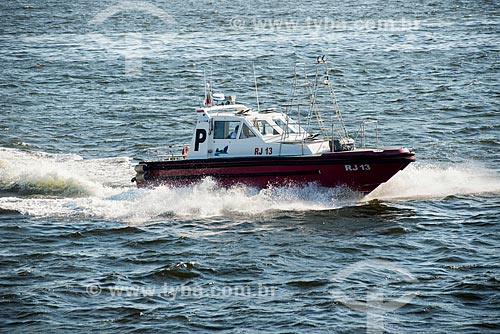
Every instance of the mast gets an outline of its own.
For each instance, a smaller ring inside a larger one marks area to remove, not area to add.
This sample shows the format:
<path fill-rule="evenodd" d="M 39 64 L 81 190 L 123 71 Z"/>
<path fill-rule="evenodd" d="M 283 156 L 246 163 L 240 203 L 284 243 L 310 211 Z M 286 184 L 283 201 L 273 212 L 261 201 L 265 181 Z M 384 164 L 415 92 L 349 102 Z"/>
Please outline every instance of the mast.
<path fill-rule="evenodd" d="M 205 91 L 204 106 L 211 106 L 213 105 L 213 101 L 212 82 L 212 73 L 210 77 L 210 82 L 208 82 L 207 83 L 205 69 L 204 71 L 204 85 Z"/>
<path fill-rule="evenodd" d="M 259 113 L 260 111 L 260 105 L 259 100 L 258 89 L 256 75 L 255 69 L 255 65 L 253 62 L 253 73 L 254 77 L 255 91 L 256 95 L 257 109 Z"/>
<path fill-rule="evenodd" d="M 315 70 L 314 74 L 309 75 L 307 65 L 303 63 L 296 63 L 295 68 L 294 81 L 292 87 L 290 102 L 284 105 L 287 109 L 293 107 L 297 107 L 299 125 L 301 122 L 301 117 L 300 106 L 307 106 L 309 110 L 307 116 L 307 120 L 305 130 L 309 132 L 314 117 L 319 131 L 324 138 L 329 138 L 329 134 L 333 138 L 334 128 L 340 138 L 349 138 L 334 91 L 330 84 L 329 71 L 326 55 L 316 57 Z M 318 106 L 322 102 L 317 97 L 326 89 L 330 98 L 330 106 L 333 106 L 333 111 L 335 115 L 336 123 L 332 120 L 331 129 L 324 121 Z M 296 65 L 303 65 L 303 71 L 298 69 Z M 303 87 L 299 92 L 299 87 Z"/>

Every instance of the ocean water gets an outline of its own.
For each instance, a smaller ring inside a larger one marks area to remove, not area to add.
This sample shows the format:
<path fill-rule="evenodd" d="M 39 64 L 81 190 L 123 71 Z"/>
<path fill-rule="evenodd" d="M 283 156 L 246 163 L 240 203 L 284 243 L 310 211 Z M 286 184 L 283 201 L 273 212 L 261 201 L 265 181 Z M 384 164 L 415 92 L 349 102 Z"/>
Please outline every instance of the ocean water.
<path fill-rule="evenodd" d="M 31 1 L 1 1 L 0 5 L 0 333 L 215 333 L 498 333 L 500 329 L 500 156 L 500 102 L 499 85 L 500 5 L 496 0 L 468 1 L 299 1 L 292 3 L 280 1 L 149 1 Z M 295 63 L 308 62 L 325 53 L 333 70 L 331 80 L 350 132 L 355 133 L 361 119 L 379 119 L 380 144 L 410 147 L 419 159 L 366 197 L 341 189 L 324 189 L 316 186 L 257 189 L 242 186 L 223 190 L 209 178 L 195 185 L 176 188 L 136 189 L 131 181 L 134 164 L 148 157 L 146 148 L 187 142 L 191 136 L 196 110 L 203 95 L 203 75 L 213 77 L 215 88 L 255 108 L 253 65 L 257 76 L 261 108 L 287 102 Z"/>

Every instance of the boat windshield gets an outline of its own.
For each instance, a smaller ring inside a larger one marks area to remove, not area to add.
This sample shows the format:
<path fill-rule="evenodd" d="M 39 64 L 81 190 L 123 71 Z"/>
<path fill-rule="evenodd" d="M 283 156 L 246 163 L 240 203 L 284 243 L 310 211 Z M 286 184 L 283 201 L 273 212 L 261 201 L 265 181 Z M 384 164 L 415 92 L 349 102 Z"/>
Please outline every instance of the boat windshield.
<path fill-rule="evenodd" d="M 279 126 L 282 131 L 283 132 L 287 134 L 297 134 L 301 132 L 300 129 L 299 125 L 293 120 L 289 118 L 285 120 L 281 118 L 277 118 L 272 120 Z"/>
<path fill-rule="evenodd" d="M 266 136 L 279 135 L 280 133 L 279 128 L 275 127 L 270 123 L 266 120 L 256 120 L 255 125 L 258 130 L 261 134 L 261 135 Z"/>
<path fill-rule="evenodd" d="M 250 128 L 245 124 L 244 123 L 240 134 L 239 139 L 243 139 L 256 137 L 256 136 Z"/>
<path fill-rule="evenodd" d="M 215 121 L 214 124 L 214 139 L 236 139 L 240 124 L 240 122 L 238 121 Z"/>

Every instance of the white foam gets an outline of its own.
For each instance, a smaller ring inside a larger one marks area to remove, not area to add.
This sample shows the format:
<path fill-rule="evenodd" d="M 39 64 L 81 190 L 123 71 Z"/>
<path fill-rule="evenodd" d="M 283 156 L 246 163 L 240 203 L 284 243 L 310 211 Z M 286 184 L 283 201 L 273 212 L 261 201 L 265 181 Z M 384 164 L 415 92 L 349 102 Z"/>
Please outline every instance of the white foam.
<path fill-rule="evenodd" d="M 453 195 L 481 194 L 482 193 L 496 193 L 500 192 L 500 178 L 496 172 L 474 163 L 448 164 L 432 164 L 416 162 L 410 165 L 405 169 L 397 174 L 388 182 L 378 187 L 375 191 L 368 195 L 365 199 L 369 200 L 374 199 L 391 200 L 400 199 L 425 199 L 442 198 Z"/>
<path fill-rule="evenodd" d="M 324 210 L 336 207 L 336 192 L 332 189 L 321 189 L 313 185 L 304 188 L 290 187 L 273 188 L 258 190 L 250 187 L 238 186 L 227 189 L 221 189 L 212 179 L 206 179 L 202 182 L 193 186 L 176 188 L 168 187 L 161 187 L 144 192 L 142 196 L 136 200 L 137 209 L 135 213 L 137 218 L 152 215 L 160 216 L 168 213 L 180 217 L 200 217 L 242 215 L 248 216 L 261 215 L 271 211 L 295 211 Z"/>
<path fill-rule="evenodd" d="M 260 190 L 251 187 L 239 186 L 227 189 L 221 188 L 210 178 L 196 185 L 181 187 L 160 187 L 153 189 L 137 189 L 129 182 L 133 174 L 133 169 L 128 158 L 91 159 L 86 160 L 74 155 L 60 155 L 5 149 L 0 149 L 0 190 L 9 195 L 0 198 L 0 209 L 11 210 L 35 216 L 92 217 L 138 223 L 153 221 L 166 216 L 172 216 L 188 218 L 200 218 L 218 216 L 239 215 L 252 216 L 265 214 L 270 211 L 300 211 L 333 209 L 338 206 L 338 198 L 345 197 L 345 190 L 319 188 L 313 185 L 305 187 L 283 187 Z"/>
<path fill-rule="evenodd" d="M 358 194 L 341 189 L 320 188 L 314 185 L 303 187 L 273 187 L 261 190 L 249 187 L 239 186 L 226 189 L 218 187 L 213 180 L 207 179 L 196 185 L 181 187 L 160 187 L 153 189 L 138 189 L 129 181 L 133 174 L 133 167 L 128 158 L 84 159 L 78 156 L 37 153 L 0 149 L 0 191 L 4 191 L 4 197 L 0 197 L 0 209 L 16 211 L 34 216 L 67 217 L 92 217 L 138 224 L 163 220 L 167 217 L 188 218 L 194 219 L 219 216 L 229 217 L 240 216 L 250 217 L 265 216 L 274 211 L 295 211 L 330 210 L 345 206 L 358 205 L 362 197 Z M 439 198 L 451 195 L 500 192 L 500 180 L 497 174 L 482 167 L 469 164 L 462 164 L 443 166 L 415 162 L 361 201 L 378 199 L 387 200 L 411 200 Z"/>
<path fill-rule="evenodd" d="M 123 184 L 124 180 L 130 180 L 131 170 L 123 170 L 123 167 L 130 168 L 129 158 L 97 159 L 85 160 L 76 155 L 59 155 L 40 152 L 30 152 L 1 148 L 0 153 L 0 191 L 11 192 L 26 196 L 33 195 L 42 195 L 64 197 L 106 196 L 116 191 L 108 185 Z"/>

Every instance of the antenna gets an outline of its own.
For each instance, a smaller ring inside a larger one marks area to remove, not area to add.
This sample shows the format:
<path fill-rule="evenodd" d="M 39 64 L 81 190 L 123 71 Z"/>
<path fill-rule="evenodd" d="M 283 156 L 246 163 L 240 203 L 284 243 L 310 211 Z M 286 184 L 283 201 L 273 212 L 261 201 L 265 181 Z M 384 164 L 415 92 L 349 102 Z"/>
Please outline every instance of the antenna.
<path fill-rule="evenodd" d="M 213 106 L 213 68 L 211 65 L 210 70 L 210 78 L 209 89 L 208 93 L 210 98 L 210 106 Z"/>
<path fill-rule="evenodd" d="M 203 105 L 206 105 L 207 97 L 207 83 L 206 74 L 206 70 L 204 67 L 203 71 L 204 77 L 204 94 Z"/>
<path fill-rule="evenodd" d="M 258 89 L 256 77 L 255 66 L 253 62 L 253 71 L 254 77 L 255 89 L 256 95 L 257 107 L 259 113 L 260 111 L 260 105 L 259 100 Z"/>

